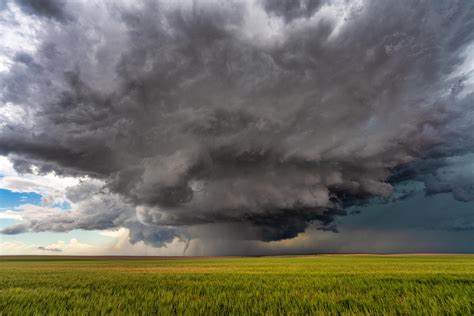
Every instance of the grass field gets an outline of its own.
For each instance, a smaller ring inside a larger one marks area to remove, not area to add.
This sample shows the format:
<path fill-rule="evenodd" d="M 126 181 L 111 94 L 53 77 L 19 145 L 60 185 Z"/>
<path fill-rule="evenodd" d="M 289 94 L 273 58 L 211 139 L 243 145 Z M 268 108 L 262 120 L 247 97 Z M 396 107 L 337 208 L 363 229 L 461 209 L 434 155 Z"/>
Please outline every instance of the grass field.
<path fill-rule="evenodd" d="M 85 315 L 111 314 L 128 315 L 133 314 L 150 315 L 180 314 L 195 315 L 318 314 L 466 315 L 474 315 L 474 256 L 452 255 L 425 255 L 421 256 L 316 256 L 292 257 L 172 259 L 120 258 L 17 257 L 0 257 L 0 315 L 64 314 Z"/>

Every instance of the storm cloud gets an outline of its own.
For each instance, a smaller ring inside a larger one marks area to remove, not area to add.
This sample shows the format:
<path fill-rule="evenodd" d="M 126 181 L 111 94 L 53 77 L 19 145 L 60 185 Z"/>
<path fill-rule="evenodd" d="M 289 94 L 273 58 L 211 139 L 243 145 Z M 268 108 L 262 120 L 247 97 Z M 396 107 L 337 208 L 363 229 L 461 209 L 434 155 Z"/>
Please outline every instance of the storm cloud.
<path fill-rule="evenodd" d="M 187 240 L 211 234 L 226 239 L 271 241 L 294 238 L 314 222 L 323 230 L 337 231 L 333 219 L 346 214 L 347 207 L 376 198 L 392 199 L 394 186 L 408 182 L 423 182 L 427 194 L 450 193 L 459 201 L 474 201 L 474 172 L 465 172 L 467 164 L 472 167 L 474 89 L 472 58 L 474 34 L 474 3 L 467 1 L 298 1 L 182 1 L 105 2 L 92 5 L 85 2 L 8 2 L 9 9 L 19 7 L 42 25 L 35 35 L 39 42 L 34 51 L 17 52 L 7 71 L 0 73 L 0 154 L 8 156 L 18 172 L 31 172 L 34 165 L 38 172 L 89 178 L 86 182 L 68 189 L 68 199 L 76 204 L 71 211 L 26 221 L 3 230 L 3 234 L 30 231 L 57 231 L 129 228 L 131 242 L 142 241 L 160 247 L 176 238 Z"/>

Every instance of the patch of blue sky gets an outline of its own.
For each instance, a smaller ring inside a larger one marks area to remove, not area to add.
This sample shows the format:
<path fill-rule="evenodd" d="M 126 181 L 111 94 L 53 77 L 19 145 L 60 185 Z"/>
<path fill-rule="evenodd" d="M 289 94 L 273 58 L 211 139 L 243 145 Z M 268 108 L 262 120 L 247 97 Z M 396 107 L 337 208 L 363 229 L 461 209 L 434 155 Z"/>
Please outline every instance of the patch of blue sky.
<path fill-rule="evenodd" d="M 42 198 L 41 195 L 33 192 L 13 192 L 9 190 L 4 189 L 0 189 L 0 211 L 8 209 L 11 209 L 23 204 L 28 204 L 41 205 Z"/>
<path fill-rule="evenodd" d="M 18 222 L 18 220 L 16 219 L 4 218 L 0 218 L 0 229 L 13 225 L 17 224 Z M 3 235 L 0 235 L 0 239 L 4 240 L 3 239 Z"/>
<path fill-rule="evenodd" d="M 72 209 L 70 208 L 72 207 L 70 203 L 66 201 L 61 202 L 63 203 L 56 203 L 52 206 L 55 208 L 58 208 L 66 210 Z"/>

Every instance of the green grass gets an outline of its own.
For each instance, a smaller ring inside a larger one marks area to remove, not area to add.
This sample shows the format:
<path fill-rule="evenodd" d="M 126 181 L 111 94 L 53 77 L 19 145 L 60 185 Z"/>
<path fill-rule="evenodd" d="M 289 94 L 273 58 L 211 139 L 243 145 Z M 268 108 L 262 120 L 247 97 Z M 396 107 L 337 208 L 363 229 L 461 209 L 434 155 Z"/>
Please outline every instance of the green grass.
<path fill-rule="evenodd" d="M 0 315 L 7 315 L 101 315 L 105 314 L 128 315 L 132 314 L 147 315 L 185 314 L 190 315 L 228 315 L 327 314 L 447 315 L 474 315 L 474 256 L 450 255 L 425 256 L 331 256 L 195 259 L 135 259 L 102 259 L 98 258 L 78 259 L 63 257 L 52 258 L 38 257 L 0 257 Z"/>

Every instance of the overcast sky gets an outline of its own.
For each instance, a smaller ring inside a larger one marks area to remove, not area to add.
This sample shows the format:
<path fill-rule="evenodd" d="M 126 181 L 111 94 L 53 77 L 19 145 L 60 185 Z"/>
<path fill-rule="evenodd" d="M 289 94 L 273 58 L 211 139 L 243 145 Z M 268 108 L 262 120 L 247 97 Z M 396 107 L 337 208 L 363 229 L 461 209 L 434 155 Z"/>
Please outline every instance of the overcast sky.
<path fill-rule="evenodd" d="M 315 0 L 177 1 L 130 1 L 2 0 L 0 4 L 0 254 L 71 254 L 242 255 L 327 252 L 474 252 L 474 1 Z"/>

